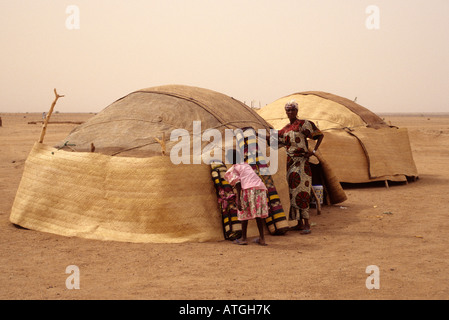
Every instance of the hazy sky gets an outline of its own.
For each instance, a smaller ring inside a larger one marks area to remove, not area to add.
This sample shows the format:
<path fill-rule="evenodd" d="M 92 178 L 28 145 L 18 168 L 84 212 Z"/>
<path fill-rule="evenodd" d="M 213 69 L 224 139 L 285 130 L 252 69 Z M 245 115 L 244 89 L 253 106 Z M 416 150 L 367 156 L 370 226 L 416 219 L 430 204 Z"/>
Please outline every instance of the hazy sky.
<path fill-rule="evenodd" d="M 218 91 L 250 104 L 253 99 L 263 106 L 291 93 L 312 90 L 326 91 L 352 99 L 375 112 L 449 112 L 449 0 L 166 0 L 0 0 L 0 85 L 1 91 L 0 112 L 42 112 L 48 110 L 54 97 L 53 87 L 66 96 L 59 100 L 56 109 L 62 112 L 98 112 L 117 99 L 133 91 L 148 87 L 169 84 L 186 84 Z M 371 7 L 379 8 L 378 12 L 366 9 Z"/>

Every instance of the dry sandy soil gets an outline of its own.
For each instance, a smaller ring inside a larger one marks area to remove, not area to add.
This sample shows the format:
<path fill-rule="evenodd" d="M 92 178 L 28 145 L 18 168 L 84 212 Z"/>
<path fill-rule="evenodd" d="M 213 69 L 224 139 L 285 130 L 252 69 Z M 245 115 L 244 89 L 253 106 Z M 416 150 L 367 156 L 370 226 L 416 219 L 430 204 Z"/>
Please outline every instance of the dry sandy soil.
<path fill-rule="evenodd" d="M 420 176 L 416 182 L 390 184 L 388 189 L 383 183 L 366 185 L 344 186 L 349 200 L 339 205 L 323 207 L 321 216 L 312 211 L 313 226 L 311 235 L 301 235 L 292 231 L 283 236 L 267 236 L 268 247 L 255 245 L 238 246 L 226 241 L 202 243 L 167 244 L 140 244 L 112 242 L 65 237 L 15 227 L 9 221 L 10 212 L 23 170 L 25 160 L 34 142 L 40 137 L 41 125 L 27 122 L 41 120 L 41 114 L 0 114 L 3 121 L 0 134 L 0 299 L 265 299 L 285 300 L 308 299 L 449 299 L 449 283 L 447 276 L 449 257 L 449 207 L 447 193 L 449 182 L 449 116 L 384 116 L 393 126 L 408 127 L 414 159 Z M 49 124 L 44 143 L 51 145 L 62 140 L 77 124 Z M 80 290 L 68 290 L 65 283 L 68 276 L 65 272 L 68 265 L 77 265 L 80 270 Z M 368 290 L 366 286 L 366 268 L 371 265 L 379 266 L 380 289 Z M 53 114 L 52 121 L 84 121 L 94 114 Z"/>

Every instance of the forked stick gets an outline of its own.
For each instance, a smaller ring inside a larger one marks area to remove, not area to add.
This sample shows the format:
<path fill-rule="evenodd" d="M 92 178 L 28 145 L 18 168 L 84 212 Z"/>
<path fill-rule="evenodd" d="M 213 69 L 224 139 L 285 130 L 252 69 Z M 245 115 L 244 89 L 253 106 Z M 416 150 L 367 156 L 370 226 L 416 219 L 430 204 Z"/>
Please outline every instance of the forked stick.
<path fill-rule="evenodd" d="M 55 97 L 55 99 L 52 104 L 43 124 L 43 125 L 40 137 L 38 142 L 43 144 L 43 140 L 46 132 L 47 125 L 57 101 L 60 97 L 64 97 L 64 95 L 58 95 L 56 89 L 54 89 Z"/>
<path fill-rule="evenodd" d="M 165 132 L 162 132 L 162 139 L 159 139 L 155 137 L 154 139 L 161 145 L 161 151 L 162 155 L 166 155 L 166 151 L 165 136 Z"/>

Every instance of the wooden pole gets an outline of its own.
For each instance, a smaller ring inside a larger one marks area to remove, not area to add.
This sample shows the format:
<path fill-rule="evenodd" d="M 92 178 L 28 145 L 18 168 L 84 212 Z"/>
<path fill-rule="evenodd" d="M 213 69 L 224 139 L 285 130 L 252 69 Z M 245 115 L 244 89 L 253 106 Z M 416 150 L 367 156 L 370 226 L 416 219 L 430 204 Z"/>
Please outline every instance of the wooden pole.
<path fill-rule="evenodd" d="M 47 125 L 48 123 L 55 106 L 57 101 L 60 97 L 64 97 L 64 95 L 59 95 L 56 90 L 54 88 L 55 98 L 51 106 L 49 111 L 46 116 L 45 121 L 44 121 L 40 137 L 38 142 L 43 144 L 43 140 L 46 132 Z"/>
<path fill-rule="evenodd" d="M 315 191 L 312 185 L 311 189 L 313 196 L 315 199 L 316 203 L 317 215 L 320 215 L 321 213 L 321 205 L 320 200 Z"/>
<path fill-rule="evenodd" d="M 154 139 L 161 145 L 161 151 L 162 155 L 166 155 L 166 151 L 165 138 L 165 132 L 162 132 L 162 139 L 159 139 L 155 137 Z"/>

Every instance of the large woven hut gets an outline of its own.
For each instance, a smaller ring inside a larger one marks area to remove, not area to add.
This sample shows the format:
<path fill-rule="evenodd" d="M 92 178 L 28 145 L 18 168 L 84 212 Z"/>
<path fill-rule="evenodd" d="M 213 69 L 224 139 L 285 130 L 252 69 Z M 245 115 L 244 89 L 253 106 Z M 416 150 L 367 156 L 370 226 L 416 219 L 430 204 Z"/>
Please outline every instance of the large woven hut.
<path fill-rule="evenodd" d="M 53 147 L 40 143 L 36 143 L 26 161 L 23 176 L 12 209 L 10 221 L 25 228 L 67 236 L 75 236 L 93 239 L 139 242 L 156 242 L 165 243 L 214 241 L 223 239 L 222 218 L 215 188 L 211 176 L 211 166 L 203 162 L 195 165 L 193 157 L 186 163 L 174 164 L 170 156 L 171 151 L 183 137 L 171 140 L 171 133 L 175 130 L 182 130 L 191 141 L 190 150 L 193 154 L 195 141 L 201 145 L 201 150 L 209 145 L 211 141 L 202 141 L 201 136 L 209 129 L 218 129 L 225 139 L 225 130 L 245 127 L 270 130 L 270 125 L 251 108 L 231 97 L 211 90 L 196 87 L 177 85 L 167 85 L 139 90 L 122 97 L 76 128 L 58 145 Z M 282 204 L 288 208 L 289 198 L 285 175 L 285 166 L 280 165 L 278 171 L 272 177 Z M 332 181 L 332 173 L 328 169 L 324 176 Z M 200 121 L 201 129 L 195 128 L 194 121 Z"/>
<path fill-rule="evenodd" d="M 405 182 L 409 179 L 415 179 L 418 174 L 413 158 L 407 129 L 388 125 L 377 115 L 366 108 L 349 99 L 321 91 L 310 91 L 292 94 L 281 98 L 260 109 L 259 114 L 276 129 L 280 129 L 289 122 L 285 112 L 284 107 L 287 102 L 294 99 L 299 104 L 298 117 L 311 120 L 323 131 L 325 136 L 320 148 L 321 154 L 332 166 L 333 171 L 340 182 L 353 183 L 364 183 L 376 181 L 385 181 L 388 186 L 388 181 L 400 181 Z"/>

